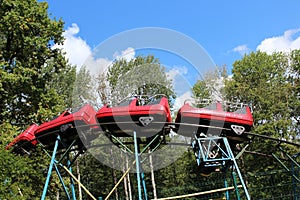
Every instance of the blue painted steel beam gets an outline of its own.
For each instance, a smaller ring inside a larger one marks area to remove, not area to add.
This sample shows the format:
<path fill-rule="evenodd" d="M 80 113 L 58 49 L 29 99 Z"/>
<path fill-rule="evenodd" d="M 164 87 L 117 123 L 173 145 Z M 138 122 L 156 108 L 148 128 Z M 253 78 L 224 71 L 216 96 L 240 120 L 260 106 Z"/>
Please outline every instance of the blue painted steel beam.
<path fill-rule="evenodd" d="M 147 193 L 146 184 L 145 179 L 145 175 L 142 171 L 141 175 L 143 187 L 144 192 L 145 200 L 148 200 Z"/>
<path fill-rule="evenodd" d="M 204 167 L 210 167 L 225 166 L 225 163 L 230 162 L 232 162 L 235 169 L 237 173 L 243 188 L 247 200 L 250 200 L 250 196 L 248 192 L 247 188 L 237 164 L 236 160 L 230 146 L 227 138 L 225 137 L 216 137 L 198 138 L 196 135 L 193 142 L 192 141 L 192 146 L 195 151 L 196 158 L 198 166 L 199 165 L 204 164 Z M 212 149 L 214 149 L 222 156 L 216 156 L 211 157 L 210 154 Z M 225 178 L 224 182 L 225 188 L 228 183 L 227 182 Z M 226 192 L 226 198 L 229 199 L 229 194 L 230 193 Z M 235 187 L 236 191 L 237 192 L 238 192 L 237 187 Z M 238 200 L 239 199 L 239 195 L 237 195 Z"/>
<path fill-rule="evenodd" d="M 236 175 L 234 171 L 232 171 L 232 175 L 231 173 L 233 181 L 235 189 L 235 193 L 236 193 L 237 200 L 241 200 L 240 199 L 239 189 L 237 184 Z"/>
<path fill-rule="evenodd" d="M 74 182 L 73 178 L 70 176 L 70 183 L 72 194 L 72 199 L 75 200 L 76 200 L 76 196 Z M 67 164 L 70 172 L 72 173 L 71 160 L 70 162 L 69 153 L 67 156 L 68 161 L 67 159 Z"/>
<path fill-rule="evenodd" d="M 60 136 L 58 135 L 56 139 L 52 155 L 48 171 L 47 176 L 44 187 L 43 192 L 41 199 L 42 200 L 44 200 L 46 196 L 47 191 L 50 179 L 53 167 L 53 166 L 55 163 L 55 159 L 58 146 L 60 140 Z"/>
<path fill-rule="evenodd" d="M 140 168 L 139 164 L 140 164 L 139 160 L 139 156 L 138 147 L 137 138 L 136 131 L 134 131 L 134 143 L 135 153 L 136 169 L 137 176 L 138 188 L 138 196 L 139 198 L 137 199 L 142 200 L 142 194 L 141 181 L 140 172 Z"/>
<path fill-rule="evenodd" d="M 224 178 L 223 176 L 224 180 L 224 188 L 227 188 L 228 186 L 227 178 L 226 177 L 226 173 L 224 173 Z M 227 189 L 225 192 L 226 200 L 229 200 L 230 199 L 229 192 Z"/>
<path fill-rule="evenodd" d="M 54 162 L 54 165 L 55 169 L 60 181 L 67 196 L 68 200 L 70 200 L 71 199 L 68 191 L 66 185 L 65 185 L 61 175 L 56 164 Z"/>
<path fill-rule="evenodd" d="M 231 149 L 228 141 L 226 137 L 224 137 L 223 140 L 226 148 L 229 154 L 232 158 L 232 160 L 234 164 L 234 166 L 239 178 L 244 190 L 245 195 L 247 199 L 248 200 L 250 200 L 250 196 L 247 189 L 246 185 L 244 181 L 241 173 L 239 169 L 233 153 Z"/>

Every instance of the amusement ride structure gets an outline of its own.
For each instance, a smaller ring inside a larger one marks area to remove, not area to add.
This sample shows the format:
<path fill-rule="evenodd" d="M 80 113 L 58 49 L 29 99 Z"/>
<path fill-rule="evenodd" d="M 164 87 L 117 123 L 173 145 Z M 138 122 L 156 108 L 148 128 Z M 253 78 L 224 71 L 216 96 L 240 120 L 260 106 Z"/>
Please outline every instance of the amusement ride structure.
<path fill-rule="evenodd" d="M 234 189 L 236 199 L 251 199 L 248 189 L 236 160 L 246 151 L 248 144 L 242 149 L 236 148 L 242 143 L 248 143 L 258 137 L 281 142 L 289 142 L 277 139 L 259 135 L 249 132 L 254 124 L 250 107 L 241 103 L 213 102 L 209 101 L 201 102 L 186 102 L 177 113 L 176 120 L 172 121 L 168 99 L 163 95 L 150 96 L 137 96 L 126 99 L 116 106 L 105 105 L 96 112 L 90 105 L 86 105 L 79 109 L 72 112 L 68 110 L 64 112 L 56 118 L 40 125 L 33 124 L 13 140 L 6 148 L 12 148 L 15 153 L 28 154 L 40 144 L 51 159 L 41 199 L 45 200 L 53 168 L 57 174 L 68 199 L 76 199 L 75 184 L 76 181 L 92 199 L 96 199 L 77 179 L 72 172 L 72 165 L 78 156 L 86 151 L 86 147 L 101 134 L 106 136 L 112 143 L 127 151 L 132 152 L 134 159 L 138 188 L 138 199 L 148 199 L 142 166 L 142 155 L 150 148 L 153 153 L 161 145 L 169 143 L 165 138 L 171 132 L 186 137 L 192 138 L 190 145 L 194 152 L 199 172 L 204 176 L 217 172 L 231 172 L 233 186 L 229 186 L 228 181 L 224 178 L 224 187 L 214 190 L 185 195 L 162 198 L 163 199 L 176 199 L 202 195 L 207 193 L 222 192 L 226 199 L 230 198 L 229 191 Z M 65 183 L 59 170 L 60 166 L 70 175 L 71 195 Z M 294 181 L 299 183 L 298 174 L 290 170 L 275 154 L 274 156 L 292 176 Z M 119 138 L 132 137 L 134 149 L 132 150 Z M 130 167 L 105 199 L 109 199 L 113 191 L 130 171 Z M 300 169 L 299 164 L 291 156 L 289 158 L 293 163 L 294 169 Z M 141 149 L 141 138 L 146 138 L 145 147 Z M 299 198 L 299 188 L 295 188 L 295 199 Z M 70 156 L 70 152 L 76 152 L 75 156 Z"/>

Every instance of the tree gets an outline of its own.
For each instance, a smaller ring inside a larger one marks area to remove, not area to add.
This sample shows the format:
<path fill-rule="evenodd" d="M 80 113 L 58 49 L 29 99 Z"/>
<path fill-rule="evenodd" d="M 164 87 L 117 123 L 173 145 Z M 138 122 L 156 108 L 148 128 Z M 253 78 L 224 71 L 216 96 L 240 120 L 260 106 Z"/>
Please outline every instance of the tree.
<path fill-rule="evenodd" d="M 71 108 L 72 106 L 72 99 L 74 91 L 76 76 L 76 68 L 75 66 L 67 65 L 65 68 L 61 69 L 60 69 L 58 73 L 54 73 L 52 79 L 47 83 L 47 87 L 49 88 L 53 88 L 60 97 L 64 100 L 63 105 L 68 108 Z"/>
<path fill-rule="evenodd" d="M 261 51 L 251 53 L 245 56 L 240 60 L 234 62 L 232 71 L 233 75 L 231 79 L 226 80 L 225 88 L 227 100 L 238 100 L 250 104 L 253 110 L 254 124 L 253 132 L 255 133 L 291 141 L 297 133 L 298 126 L 299 112 L 299 50 L 295 50 L 287 54 L 280 52 L 276 52 L 270 55 Z M 281 165 L 269 156 L 260 156 L 249 154 L 244 154 L 241 160 L 245 163 L 244 167 L 244 171 L 252 173 L 269 171 L 273 169 L 281 169 Z M 282 152 L 278 148 L 279 144 L 269 140 L 263 139 L 255 139 L 247 150 L 257 152 L 263 153 L 267 155 L 274 154 L 278 154 L 282 156 Z M 255 178 L 255 181 L 249 182 L 249 187 L 266 187 L 266 178 L 260 179 Z M 294 153 L 299 151 L 296 147 L 280 144 L 281 148 L 288 153 Z M 265 194 L 259 191 L 257 192 L 253 191 L 252 196 L 262 198 L 267 195 L 271 196 L 274 194 Z M 287 192 L 278 188 L 275 190 L 284 195 Z M 283 180 L 282 178 L 277 180 Z"/>
<path fill-rule="evenodd" d="M 158 59 L 153 56 L 149 55 L 145 57 L 139 56 L 133 59 L 128 62 L 123 59 L 115 61 L 108 71 L 107 78 L 108 83 L 111 91 L 109 95 L 113 102 L 118 102 L 127 97 L 133 95 L 146 95 L 163 94 L 170 98 L 175 98 L 175 94 L 171 84 L 171 80 L 168 80 L 165 71 L 164 67 L 160 64 Z"/>
<path fill-rule="evenodd" d="M 0 3 L 0 142 L 0 161 L 1 165 L 0 188 L 0 199 L 33 199 L 40 196 L 45 178 L 43 173 L 48 165 L 48 157 L 42 154 L 37 148 L 31 157 L 15 155 L 3 148 L 27 126 L 33 121 L 40 123 L 62 111 L 68 103 L 69 90 L 66 90 L 66 85 L 72 85 L 72 73 L 74 74 L 74 68 L 68 65 L 63 53 L 59 50 L 53 48 L 54 44 L 61 44 L 64 40 L 62 35 L 63 31 L 63 23 L 61 20 L 51 19 L 47 12 L 48 6 L 46 2 L 38 2 L 35 0 L 2 0 Z M 52 200 L 55 196 L 51 191 L 55 193 L 58 191 L 57 187 L 58 178 L 53 177 L 53 185 L 54 191 L 50 189 L 49 195 Z"/>
<path fill-rule="evenodd" d="M 300 117 L 299 119 L 300 113 L 300 50 L 293 50 L 289 55 L 289 65 L 288 81 L 290 82 L 292 89 L 290 94 L 289 95 L 290 102 L 289 105 L 292 112 L 291 113 L 294 122 L 294 131 L 299 134 L 297 136 L 300 138 Z"/>
<path fill-rule="evenodd" d="M 223 66 L 215 69 L 216 70 L 209 71 L 205 74 L 203 80 L 197 80 L 197 82 L 192 86 L 193 97 L 196 101 L 199 100 L 210 99 L 208 100 L 219 101 L 224 100 L 224 81 L 227 77 L 227 73 L 226 68 L 227 67 Z M 197 104 L 194 106 L 201 107 L 204 105 Z"/>
<path fill-rule="evenodd" d="M 60 20 L 51 19 L 48 14 L 47 10 L 48 6 L 46 2 L 38 2 L 34 0 L 28 0 L 24 1 L 18 0 L 2 0 L 0 6 L 0 77 L 0 121 L 6 120 L 17 125 L 27 124 L 31 121 L 42 120 L 43 116 L 39 116 L 38 110 L 42 108 L 46 108 L 56 112 L 63 107 L 54 106 L 59 98 L 56 90 L 50 88 L 48 83 L 59 70 L 65 68 L 66 64 L 66 60 L 60 50 L 52 48 L 53 44 L 61 44 L 63 41 L 63 22 Z"/>
<path fill-rule="evenodd" d="M 73 92 L 72 97 L 72 106 L 73 108 L 80 107 L 87 103 L 88 103 L 96 108 L 98 107 L 96 99 L 97 97 L 95 93 L 96 88 L 94 87 L 93 82 L 95 82 L 94 77 L 91 75 L 89 69 L 88 71 L 84 65 L 79 71 L 76 75 L 76 80 L 74 84 Z"/>
<path fill-rule="evenodd" d="M 291 114 L 294 109 L 290 107 L 291 101 L 290 95 L 293 89 L 291 83 L 287 79 L 287 75 L 289 68 L 289 59 L 284 53 L 273 53 L 271 56 L 263 52 L 252 52 L 251 54 L 244 56 L 243 60 L 236 61 L 233 65 L 233 74 L 232 79 L 228 79 L 226 83 L 226 91 L 227 99 L 236 99 L 251 104 L 255 121 L 255 131 L 258 133 L 280 137 L 285 137 L 288 139 L 289 135 L 293 135 L 289 128 L 291 124 Z M 283 133 L 280 136 L 279 133 Z"/>
<path fill-rule="evenodd" d="M 254 120 L 254 127 L 252 131 L 255 133 L 291 141 L 295 137 L 298 132 L 299 126 L 299 82 L 300 50 L 295 50 L 289 53 L 276 52 L 270 55 L 263 52 L 253 52 L 234 62 L 231 77 L 222 76 L 218 71 L 210 73 L 205 76 L 204 80 L 199 81 L 194 85 L 193 90 L 194 97 L 201 98 L 213 97 L 214 88 L 221 89 L 219 93 L 223 100 L 236 102 L 237 101 L 247 103 L 252 107 Z M 244 172 L 248 172 L 253 175 L 257 172 L 262 172 L 269 171 L 273 169 L 281 169 L 280 165 L 272 159 L 272 156 L 256 156 L 259 155 L 269 155 L 272 153 L 282 155 L 278 148 L 279 144 L 269 140 L 253 138 L 255 139 L 247 149 L 249 151 L 259 152 L 264 154 L 244 154 L 239 160 Z M 249 178 L 249 187 L 266 187 L 265 178 L 257 179 L 254 181 Z M 281 144 L 281 148 L 288 153 L 294 153 L 299 151 L 295 147 Z M 223 88 L 214 85 L 219 77 L 224 77 Z M 260 191 L 253 191 L 251 195 L 261 198 L 265 195 Z M 286 193 L 283 190 L 278 193 Z M 244 147 L 245 143 L 239 146 Z"/>

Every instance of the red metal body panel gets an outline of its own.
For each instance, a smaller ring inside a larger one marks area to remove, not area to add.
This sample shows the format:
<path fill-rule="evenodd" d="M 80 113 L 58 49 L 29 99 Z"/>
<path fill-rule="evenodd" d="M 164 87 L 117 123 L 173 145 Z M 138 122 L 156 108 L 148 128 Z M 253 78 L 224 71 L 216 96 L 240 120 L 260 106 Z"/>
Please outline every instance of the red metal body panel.
<path fill-rule="evenodd" d="M 63 113 L 53 120 L 44 123 L 39 126 L 35 124 L 32 125 L 12 141 L 6 148 L 7 149 L 13 146 L 19 144 L 26 142 L 30 143 L 32 145 L 24 145 L 24 149 L 29 150 L 35 146 L 38 141 L 47 146 L 51 146 L 55 141 L 58 133 L 63 125 L 71 124 L 72 126 L 89 125 L 91 126 L 86 126 L 82 129 L 98 128 L 96 119 L 95 118 L 96 111 L 91 106 L 87 104 L 80 109 L 76 112 L 72 113 L 68 111 L 64 111 Z M 67 144 L 73 141 L 73 139 L 77 137 L 78 134 L 76 130 L 74 131 L 67 131 L 61 134 L 61 139 Z"/>
<path fill-rule="evenodd" d="M 64 131 L 60 134 L 61 139 L 65 145 L 68 145 L 78 137 L 78 133 L 77 130 L 85 131 L 94 128 L 98 128 L 96 119 L 95 118 L 96 111 L 90 105 L 86 104 L 86 105 L 76 112 L 72 113 L 68 111 L 64 112 L 55 119 L 44 123 L 37 128 L 35 135 L 38 139 L 38 141 L 44 145 L 51 147 L 55 141 L 57 136 L 57 132 L 61 132 L 60 128 L 65 125 L 73 127 L 73 129 L 69 129 Z M 81 140 L 76 143 L 78 145 L 82 145 Z M 64 147 L 59 146 L 60 149 Z"/>
<path fill-rule="evenodd" d="M 147 132 L 151 129 L 155 129 L 153 125 L 143 127 L 139 122 L 139 117 L 153 116 L 153 121 L 157 122 L 161 122 L 160 127 L 161 129 L 163 123 L 168 123 L 172 121 L 168 100 L 166 97 L 162 97 L 158 102 L 152 103 L 154 102 L 144 105 L 138 105 L 138 98 L 132 99 L 128 105 L 121 105 L 114 107 L 104 106 L 97 112 L 96 117 L 100 125 L 103 129 L 108 130 L 112 132 L 117 132 L 122 133 L 117 136 L 127 136 L 123 134 L 128 132 L 131 131 L 135 128 L 139 127 L 139 131 L 143 132 Z M 122 131 L 122 127 L 118 126 L 118 122 L 125 123 L 129 124 L 123 126 L 123 128 L 129 131 L 123 130 Z"/>
<path fill-rule="evenodd" d="M 35 135 L 34 136 L 36 129 L 37 131 L 38 126 L 35 124 L 33 124 L 30 126 L 23 132 L 19 135 L 8 145 L 6 147 L 7 150 L 11 147 L 20 142 L 27 142 L 31 143 L 31 145 L 35 146 L 37 143 Z"/>
<path fill-rule="evenodd" d="M 63 125 L 66 124 L 74 124 L 74 122 L 82 122 L 87 125 L 91 124 L 91 128 L 95 127 L 95 124 L 97 124 L 97 122 L 95 118 L 96 111 L 89 105 L 88 104 L 84 106 L 80 109 L 80 110 L 74 113 L 70 113 L 69 111 L 65 111 L 55 119 L 44 123 L 38 127 L 35 133 L 37 134 L 53 129 L 58 128 Z"/>
<path fill-rule="evenodd" d="M 198 108 L 192 107 L 187 103 L 183 105 L 179 111 L 179 114 L 183 117 L 189 117 L 205 119 L 219 121 L 221 120 L 227 122 L 246 125 L 252 126 L 253 124 L 253 118 L 249 107 L 245 107 L 247 113 L 243 114 L 231 112 L 227 112 L 222 109 L 222 104 L 220 103 L 216 103 L 217 105 L 217 109 L 213 110 L 202 108 Z"/>
<path fill-rule="evenodd" d="M 253 119 L 251 111 L 248 106 L 243 107 L 233 112 L 224 111 L 223 106 L 219 101 L 207 107 L 203 108 L 199 108 L 193 107 L 187 103 L 182 106 L 177 114 L 175 122 L 176 130 L 177 133 L 186 136 L 191 136 L 194 134 L 201 134 L 199 133 L 218 135 L 225 136 L 229 139 L 242 141 L 247 139 L 246 135 L 242 133 L 238 134 L 232 129 L 232 125 L 239 126 L 244 128 L 244 132 L 249 132 L 253 124 Z M 203 126 L 196 126 L 201 125 Z"/>
<path fill-rule="evenodd" d="M 133 99 L 128 106 L 123 106 L 109 107 L 106 105 L 99 110 L 96 115 L 97 120 L 98 119 L 106 117 L 119 116 L 148 115 L 154 114 L 165 115 L 166 117 L 166 122 L 172 122 L 168 100 L 164 97 L 160 100 L 159 104 L 148 105 L 138 106 L 137 103 L 137 98 Z"/>

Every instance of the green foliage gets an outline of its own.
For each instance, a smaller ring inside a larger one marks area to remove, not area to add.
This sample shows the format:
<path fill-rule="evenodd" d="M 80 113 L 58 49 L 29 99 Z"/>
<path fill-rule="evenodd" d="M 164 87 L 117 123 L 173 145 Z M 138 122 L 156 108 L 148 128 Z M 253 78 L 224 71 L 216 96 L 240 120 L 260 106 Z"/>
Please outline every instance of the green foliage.
<path fill-rule="evenodd" d="M 291 115 L 292 115 L 294 119 L 297 119 L 297 123 L 296 125 L 298 130 L 299 128 L 298 126 L 300 122 L 299 121 L 298 116 L 300 116 L 300 99 L 299 101 L 300 95 L 300 50 L 295 50 L 290 53 L 289 62 L 290 67 L 289 69 L 290 71 L 288 75 L 288 81 L 290 82 L 291 86 L 291 92 L 289 95 L 289 100 L 290 98 L 289 104 L 292 109 L 291 111 Z"/>
<path fill-rule="evenodd" d="M 150 55 L 145 57 L 139 56 L 135 58 L 128 62 L 123 59 L 115 61 L 108 71 L 107 79 L 111 90 L 111 94 L 110 96 L 113 102 L 115 103 L 120 101 L 126 97 L 134 95 L 148 95 L 163 94 L 169 97 L 170 99 L 175 97 L 174 91 L 172 87 L 171 81 L 167 79 L 164 67 L 160 64 L 158 59 Z"/>
<path fill-rule="evenodd" d="M 81 181 L 89 190 L 94 196 L 96 196 L 101 197 L 99 196 L 105 197 L 110 191 L 113 187 L 114 186 L 112 174 L 112 170 L 111 168 L 104 165 L 97 160 L 91 155 L 87 152 L 87 153 L 83 155 L 80 159 L 80 165 Z M 83 199 L 88 199 L 88 197 L 85 193 Z"/>
<path fill-rule="evenodd" d="M 210 97 L 210 91 L 209 91 L 207 86 L 205 82 L 200 80 L 197 80 L 197 81 L 193 87 L 192 89 L 193 93 L 193 97 L 196 99 L 209 99 Z"/>
<path fill-rule="evenodd" d="M 38 159 L 42 162 L 37 162 L 32 160 L 28 157 L 19 155 L 15 155 L 5 149 L 6 144 L 8 144 L 19 130 L 19 128 L 8 123 L 2 123 L 0 126 L 0 136 L 1 140 L 0 149 L 0 161 L 1 165 L 0 172 L 0 199 L 37 199 L 39 195 L 39 191 L 41 191 L 41 186 L 44 179 L 42 178 L 43 174 L 40 168 L 35 167 L 38 165 L 44 165 L 45 163 L 41 161 L 41 158 Z"/>
<path fill-rule="evenodd" d="M 52 73 L 52 79 L 47 83 L 46 87 L 50 89 L 54 89 L 58 96 L 62 99 L 63 99 L 63 103 L 56 103 L 69 108 L 73 107 L 72 106 L 72 98 L 73 92 L 76 76 L 76 67 L 74 66 L 67 65 L 66 67 L 61 69 L 56 73 Z M 47 68 L 48 69 L 51 67 Z"/>
<path fill-rule="evenodd" d="M 225 77 L 224 86 L 220 93 L 224 100 L 236 102 L 236 101 L 248 103 L 253 108 L 254 125 L 253 132 L 256 133 L 295 142 L 294 138 L 299 132 L 299 102 L 300 50 L 295 50 L 287 54 L 279 52 L 277 52 L 270 55 L 263 52 L 253 52 L 234 62 L 232 73 L 232 77 Z M 265 176 L 256 173 L 270 172 L 274 170 L 282 169 L 282 166 L 271 157 L 258 154 L 248 154 L 244 153 L 242 158 L 239 163 L 242 168 L 243 173 L 249 172 L 247 179 L 251 192 L 253 198 L 261 199 L 263 198 L 270 199 L 276 196 L 285 195 L 292 190 L 289 186 L 289 191 L 285 191 L 286 184 L 291 185 L 289 177 L 281 178 L 284 173 Z M 286 158 L 279 150 L 279 144 L 269 140 L 255 138 L 247 149 L 249 151 L 262 153 L 266 155 L 275 154 L 284 160 Z M 211 97 L 213 92 L 212 87 L 219 88 L 214 86 L 217 79 L 210 75 L 209 77 L 197 82 L 193 87 L 194 97 L 199 98 Z M 298 151 L 297 147 L 289 145 L 281 144 L 281 148 L 289 154 L 293 154 Z M 265 182 L 270 179 L 275 182 L 272 185 Z M 278 189 L 276 193 L 271 192 L 276 186 Z M 290 163 L 286 162 L 286 165 L 291 168 Z M 279 185 L 284 185 L 284 187 L 277 187 Z M 239 146 L 243 147 L 244 143 Z M 290 198 L 289 193 L 287 198 Z"/>
<path fill-rule="evenodd" d="M 93 76 L 91 75 L 89 70 L 84 66 L 79 71 L 76 75 L 76 79 L 74 85 L 72 96 L 72 107 L 75 108 L 80 107 L 87 103 L 88 103 L 96 108 L 97 108 L 98 105 L 96 103 L 97 94 L 94 92 L 95 90 L 93 83 L 95 81 Z"/>
<path fill-rule="evenodd" d="M 47 11 L 48 5 L 44 2 L 38 2 L 34 0 L 23 1 L 17 0 L 3 0 L 0 5 L 0 53 L 0 75 L 1 79 L 0 88 L 0 121 L 7 120 L 17 125 L 22 125 L 27 124 L 34 120 L 42 119 L 42 116 L 34 116 L 40 108 L 50 103 L 54 104 L 59 97 L 57 92 L 52 91 L 47 95 L 50 85 L 48 84 L 58 72 L 66 67 L 66 61 L 60 50 L 56 49 L 52 49 L 53 44 L 61 44 L 63 41 L 62 31 L 63 33 L 63 22 L 50 19 Z M 41 105 L 41 99 L 45 102 Z"/>
<path fill-rule="evenodd" d="M 215 100 L 222 100 L 224 97 L 224 89 L 223 91 L 224 84 L 224 80 L 227 76 L 226 66 L 222 66 L 224 67 L 219 67 L 214 70 L 210 71 L 207 72 L 204 76 L 203 80 L 197 80 L 197 82 L 192 86 L 193 98 L 196 100 L 202 100 L 206 99 Z M 194 105 L 198 107 L 204 106 L 202 105 Z"/>
<path fill-rule="evenodd" d="M 234 63 L 232 72 L 233 74 L 232 78 L 225 81 L 225 90 L 226 98 L 233 101 L 238 100 L 250 104 L 253 109 L 254 125 L 253 132 L 260 134 L 295 142 L 292 140 L 299 132 L 299 89 L 299 49 L 286 54 L 278 52 L 270 55 L 263 52 L 253 52 Z M 266 172 L 283 168 L 271 157 L 259 156 L 255 154 L 243 154 L 244 172 L 250 172 L 253 174 L 260 172 Z M 275 193 L 270 192 L 275 186 L 270 187 L 266 182 L 271 176 L 265 177 L 255 176 L 257 177 L 249 176 L 249 187 L 253 189 L 252 196 L 258 198 L 269 198 L 274 197 Z M 257 152 L 261 152 L 267 155 L 273 153 L 279 155 L 284 158 L 278 147 L 279 145 L 270 140 L 254 138 L 253 142 L 247 150 Z M 288 154 L 292 154 L 298 151 L 297 147 L 282 144 L 280 145 Z M 277 187 L 277 194 L 286 194 L 284 187 Z M 286 181 L 276 178 L 277 184 L 291 184 Z M 262 187 L 268 189 L 264 191 L 258 189 Z"/>
<path fill-rule="evenodd" d="M 75 68 L 68 65 L 64 56 L 60 50 L 52 48 L 54 44 L 62 44 L 63 40 L 63 22 L 60 20 L 51 19 L 47 12 L 48 6 L 46 2 L 39 2 L 35 0 L 4 0 L 0 2 L 0 161 L 1 165 L 0 184 L 0 199 L 39 199 L 45 179 L 44 173 L 48 166 L 49 159 L 42 151 L 38 149 L 29 156 L 24 156 L 16 155 L 9 151 L 5 150 L 5 146 L 9 143 L 25 128 L 33 121 L 39 123 L 51 118 L 70 104 L 70 93 L 75 76 Z M 58 178 L 54 176 L 52 185 L 49 190 L 49 197 L 53 199 L 57 190 Z"/>
<path fill-rule="evenodd" d="M 271 55 L 261 52 L 256 52 L 245 56 L 242 60 L 236 61 L 233 65 L 233 75 L 232 79 L 228 79 L 226 83 L 226 91 L 227 99 L 237 99 L 241 101 L 246 102 L 252 105 L 255 122 L 255 131 L 262 134 L 288 138 L 289 135 L 294 135 L 292 125 L 292 114 L 295 108 L 291 107 L 295 102 L 296 99 L 291 96 L 293 93 L 294 88 L 288 80 L 287 74 L 289 73 L 289 57 L 282 53 L 274 53 Z"/>

